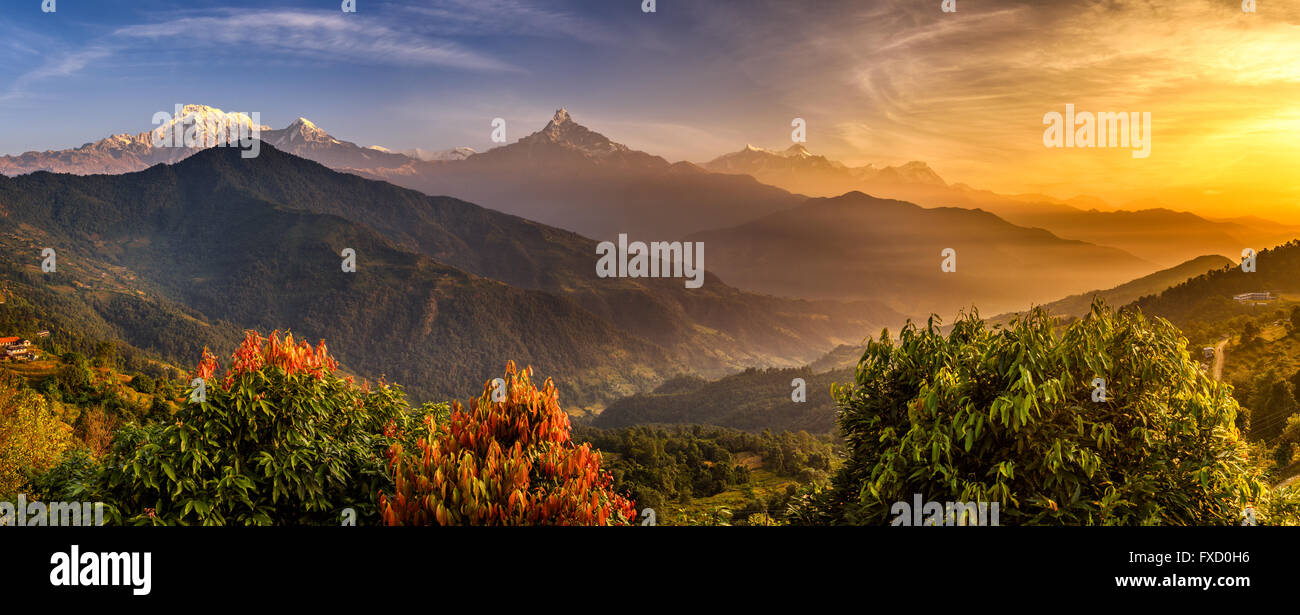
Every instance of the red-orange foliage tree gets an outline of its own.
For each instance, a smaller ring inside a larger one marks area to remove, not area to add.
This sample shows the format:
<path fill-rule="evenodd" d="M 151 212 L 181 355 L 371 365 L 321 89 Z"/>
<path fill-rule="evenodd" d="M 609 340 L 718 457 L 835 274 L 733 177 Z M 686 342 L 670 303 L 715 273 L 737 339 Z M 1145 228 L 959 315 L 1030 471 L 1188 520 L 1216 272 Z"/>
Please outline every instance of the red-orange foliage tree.
<path fill-rule="evenodd" d="M 518 371 L 512 361 L 506 369 L 503 401 L 492 401 L 493 383 L 487 383 L 481 396 L 465 411 L 457 401 L 447 422 L 439 423 L 429 416 L 414 434 L 387 433 L 408 443 L 391 445 L 388 453 L 395 486 L 394 493 L 379 496 L 383 523 L 390 525 L 517 525 L 540 524 L 571 525 L 628 525 L 636 516 L 633 502 L 613 492 L 611 474 L 601 470 L 601 455 L 587 443 L 576 445 L 571 441 L 569 417 L 559 406 L 557 391 L 549 378 L 539 390 L 531 381 L 531 368 Z"/>

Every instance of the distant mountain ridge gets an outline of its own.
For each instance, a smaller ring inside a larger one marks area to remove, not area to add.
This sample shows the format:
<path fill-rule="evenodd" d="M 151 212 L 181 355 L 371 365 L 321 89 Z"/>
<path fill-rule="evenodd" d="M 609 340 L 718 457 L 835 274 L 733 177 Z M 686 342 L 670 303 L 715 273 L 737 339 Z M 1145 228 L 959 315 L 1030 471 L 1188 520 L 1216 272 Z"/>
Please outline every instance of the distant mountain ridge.
<path fill-rule="evenodd" d="M 810 152 L 804 144 L 797 143 L 782 151 L 775 151 L 750 145 L 737 152 L 725 154 L 701 165 L 705 169 L 716 172 L 750 175 L 763 182 L 778 186 L 794 192 L 811 196 L 836 196 L 870 187 L 875 195 L 883 185 L 947 187 L 946 182 L 924 162 L 914 161 L 898 166 L 876 167 L 872 165 L 853 167 Z"/>
<path fill-rule="evenodd" d="M 1121 249 L 1167 268 L 1206 254 L 1238 255 L 1243 248 L 1264 249 L 1300 235 L 1300 229 L 1257 218 L 1221 221 L 1212 220 L 1152 202 L 1135 202 L 1116 209 L 1098 198 L 1082 196 L 1063 200 L 1040 194 L 1005 195 L 960 184 L 948 184 L 924 162 L 915 161 L 896 167 L 852 167 L 813 153 L 800 143 L 780 152 L 751 146 L 701 165 L 715 172 L 746 174 L 768 184 L 813 197 L 831 197 L 854 191 L 911 202 L 927 207 L 955 207 L 986 210 L 1015 225 L 1047 229 L 1058 236 Z"/>
<path fill-rule="evenodd" d="M 710 269 L 735 286 L 772 294 L 849 300 L 873 297 L 910 316 L 923 318 L 934 312 L 949 319 L 956 310 L 973 306 L 990 313 L 1019 309 L 1097 287 L 1109 287 L 1154 271 L 1156 266 L 1121 250 L 1058 237 L 1044 230 L 1018 227 L 984 211 L 952 208 L 924 208 L 908 202 L 876 198 L 856 191 L 839 197 L 810 199 L 794 209 L 778 212 L 735 227 L 699 233 L 689 237 L 710 247 Z M 944 272 L 941 266 L 946 248 L 955 250 L 956 271 Z"/>

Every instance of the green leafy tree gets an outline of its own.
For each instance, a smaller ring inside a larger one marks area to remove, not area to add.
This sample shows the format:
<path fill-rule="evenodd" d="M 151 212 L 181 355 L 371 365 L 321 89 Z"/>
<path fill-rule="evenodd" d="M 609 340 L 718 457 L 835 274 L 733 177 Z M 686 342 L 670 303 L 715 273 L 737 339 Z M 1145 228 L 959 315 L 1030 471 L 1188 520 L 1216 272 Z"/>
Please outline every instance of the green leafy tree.
<path fill-rule="evenodd" d="M 1251 346 L 1258 343 L 1261 331 L 1258 325 L 1252 320 L 1244 322 L 1240 342 L 1243 347 Z"/>
<path fill-rule="evenodd" d="M 987 328 L 976 314 L 959 318 L 946 338 L 932 319 L 924 329 L 909 323 L 895 342 L 885 333 L 866 347 L 853 385 L 835 387 L 849 458 L 834 479 L 834 488 L 809 499 L 808 509 L 793 516 L 803 522 L 882 524 L 892 521 L 891 505 L 919 494 L 927 501 L 998 502 L 1002 524 L 1236 524 L 1248 503 L 1261 510 L 1269 495 L 1257 468 L 1246 461 L 1247 448 L 1233 423 L 1238 409 L 1230 388 L 1205 376 L 1187 353 L 1182 335 L 1165 320 L 1148 321 L 1135 310 L 1115 314 L 1097 303 L 1090 315 L 1059 331 L 1056 321 L 1039 309 L 1002 328 Z M 1105 380 L 1105 398 L 1099 394 L 1096 378 Z"/>
<path fill-rule="evenodd" d="M 399 388 L 383 385 L 369 390 L 335 374 L 336 365 L 322 342 L 317 348 L 274 333 L 266 339 L 250 331 L 224 378 L 216 381 L 216 359 L 207 352 L 194 375 L 207 381 L 205 400 L 184 405 L 168 424 L 128 425 L 117 432 L 111 451 L 93 477 L 77 490 L 108 504 L 109 522 L 131 524 L 271 525 L 312 524 L 339 524 L 346 508 L 355 510 L 358 523 L 378 522 L 377 493 L 392 486 L 382 456 L 393 440 L 382 434 L 385 425 L 403 425 L 439 408 L 430 405 L 412 412 Z"/>
<path fill-rule="evenodd" d="M 151 394 L 155 392 L 155 382 L 151 377 L 145 374 L 136 374 L 132 379 L 129 384 L 132 389 L 140 393 Z"/>

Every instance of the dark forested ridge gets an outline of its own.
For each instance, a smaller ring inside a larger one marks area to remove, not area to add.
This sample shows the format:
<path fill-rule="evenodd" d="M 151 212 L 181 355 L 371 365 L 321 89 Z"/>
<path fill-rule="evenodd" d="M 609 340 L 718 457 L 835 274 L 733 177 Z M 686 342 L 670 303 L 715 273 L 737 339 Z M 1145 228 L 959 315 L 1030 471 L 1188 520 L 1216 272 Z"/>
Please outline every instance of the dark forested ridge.
<path fill-rule="evenodd" d="M 1258 251 L 1254 272 L 1245 272 L 1237 265 L 1220 268 L 1190 279 L 1158 294 L 1140 298 L 1131 304 L 1147 313 L 1164 317 L 1181 326 L 1189 322 L 1223 319 L 1251 312 L 1254 304 L 1234 301 L 1233 297 L 1238 294 L 1258 292 L 1291 293 L 1300 290 L 1300 239 L 1273 248 Z"/>

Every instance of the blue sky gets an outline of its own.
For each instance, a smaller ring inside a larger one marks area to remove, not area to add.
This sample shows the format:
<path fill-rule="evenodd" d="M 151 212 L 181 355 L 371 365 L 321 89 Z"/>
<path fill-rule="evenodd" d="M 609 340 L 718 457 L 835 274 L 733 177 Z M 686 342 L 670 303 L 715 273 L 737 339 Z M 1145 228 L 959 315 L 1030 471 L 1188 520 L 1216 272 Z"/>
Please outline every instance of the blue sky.
<path fill-rule="evenodd" d="M 153 114 L 181 104 L 205 104 L 228 111 L 259 112 L 264 124 L 281 128 L 302 115 L 341 139 L 399 149 L 490 148 L 491 118 L 505 117 L 511 142 L 542 127 L 558 107 L 566 107 L 577 121 L 622 143 L 675 160 L 706 161 L 749 144 L 788 148 L 793 117 L 806 119 L 810 150 L 853 165 L 927 161 L 944 179 L 1008 193 L 1039 192 L 1065 198 L 1088 193 L 1118 204 L 1152 198 L 1174 208 L 1300 218 L 1300 187 L 1289 180 L 1300 157 L 1300 3 L 1259 0 L 1257 13 L 1243 12 L 1239 0 L 957 0 L 957 13 L 943 13 L 937 0 L 657 0 L 657 13 L 642 13 L 640 0 L 358 0 L 358 13 L 343 15 L 339 0 L 57 0 L 57 13 L 41 13 L 41 0 L 0 0 L 0 155 L 77 146 L 115 133 L 148 131 Z M 1138 160 L 1119 150 L 1044 150 L 1042 117 L 1070 103 L 1083 110 L 1153 113 L 1152 156 Z M 1237 211 L 1244 202 L 1265 205 Z"/>

